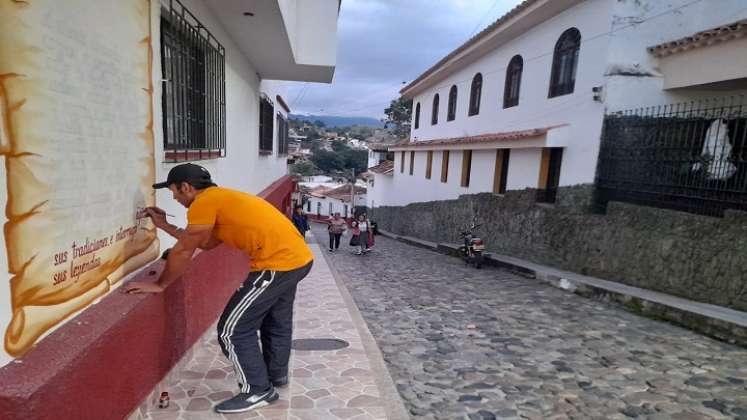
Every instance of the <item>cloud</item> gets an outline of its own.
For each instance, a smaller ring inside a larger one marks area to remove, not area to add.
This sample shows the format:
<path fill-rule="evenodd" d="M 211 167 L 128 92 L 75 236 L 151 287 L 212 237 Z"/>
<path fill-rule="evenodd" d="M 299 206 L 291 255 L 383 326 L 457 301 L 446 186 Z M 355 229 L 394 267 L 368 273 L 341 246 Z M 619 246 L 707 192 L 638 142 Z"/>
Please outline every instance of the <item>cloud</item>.
<path fill-rule="evenodd" d="M 292 83 L 287 90 L 293 112 L 318 114 L 380 117 L 391 100 L 397 97 L 403 82 L 409 82 L 480 30 L 518 4 L 521 0 L 343 0 L 338 25 L 338 53 L 335 79 L 331 85 L 306 83 Z"/>

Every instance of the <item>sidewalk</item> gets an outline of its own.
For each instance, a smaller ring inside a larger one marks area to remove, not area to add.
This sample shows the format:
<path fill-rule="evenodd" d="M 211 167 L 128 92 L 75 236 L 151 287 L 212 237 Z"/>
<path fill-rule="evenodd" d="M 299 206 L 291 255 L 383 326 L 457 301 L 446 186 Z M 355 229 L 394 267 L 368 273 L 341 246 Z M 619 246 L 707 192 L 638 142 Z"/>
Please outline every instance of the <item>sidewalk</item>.
<path fill-rule="evenodd" d="M 382 360 L 380 353 L 345 289 L 340 288 L 318 245 L 310 244 L 315 256 L 315 263 L 310 275 L 299 284 L 295 306 L 294 339 L 313 338 L 335 338 L 347 341 L 350 347 L 331 351 L 292 351 L 290 385 L 280 389 L 280 400 L 265 408 L 240 414 L 222 415 L 213 412 L 212 407 L 217 403 L 233 395 L 237 389 L 232 367 L 221 353 L 217 340 L 215 328 L 211 328 L 164 380 L 131 416 L 129 420 L 151 419 L 156 420 L 179 419 L 187 420 L 218 419 L 325 420 L 342 419 L 369 420 L 404 418 L 399 415 L 404 409 Z M 168 408 L 158 408 L 158 398 L 163 390 L 169 393 L 170 403 Z"/>

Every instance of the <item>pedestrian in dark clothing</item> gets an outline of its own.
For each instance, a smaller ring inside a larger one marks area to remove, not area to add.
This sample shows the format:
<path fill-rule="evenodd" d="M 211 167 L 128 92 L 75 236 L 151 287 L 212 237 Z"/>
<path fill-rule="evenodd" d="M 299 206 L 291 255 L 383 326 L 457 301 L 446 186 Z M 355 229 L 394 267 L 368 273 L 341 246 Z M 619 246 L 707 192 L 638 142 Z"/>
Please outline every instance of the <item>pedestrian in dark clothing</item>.
<path fill-rule="evenodd" d="M 306 231 L 310 230 L 308 223 L 307 216 L 303 212 L 302 206 L 296 206 L 292 217 L 292 221 L 295 226 L 301 234 L 304 238 Z"/>

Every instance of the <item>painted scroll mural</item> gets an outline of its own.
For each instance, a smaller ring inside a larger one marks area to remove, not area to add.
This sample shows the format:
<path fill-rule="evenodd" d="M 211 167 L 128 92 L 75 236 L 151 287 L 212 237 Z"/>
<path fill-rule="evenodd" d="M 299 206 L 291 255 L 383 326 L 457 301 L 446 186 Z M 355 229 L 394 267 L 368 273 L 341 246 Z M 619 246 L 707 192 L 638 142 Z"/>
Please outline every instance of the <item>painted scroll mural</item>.
<path fill-rule="evenodd" d="M 43 334 L 111 290 L 125 275 L 157 257 L 158 243 L 153 225 L 142 214 L 143 207 L 155 204 L 151 185 L 154 179 L 150 22 L 150 1 L 141 0 L 0 0 L 0 147 L 4 157 L 7 191 L 6 219 L 4 233 L 10 279 L 12 318 L 5 332 L 4 345 L 7 353 L 16 357 L 30 348 Z"/>

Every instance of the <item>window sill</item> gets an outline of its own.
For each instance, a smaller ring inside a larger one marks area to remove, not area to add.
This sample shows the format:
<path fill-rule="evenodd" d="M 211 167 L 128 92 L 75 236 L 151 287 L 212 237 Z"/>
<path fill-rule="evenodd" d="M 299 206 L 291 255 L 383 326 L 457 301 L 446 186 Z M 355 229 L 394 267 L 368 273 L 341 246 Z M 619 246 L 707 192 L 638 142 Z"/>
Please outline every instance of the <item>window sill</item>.
<path fill-rule="evenodd" d="M 571 95 L 575 92 L 572 91 L 570 92 L 564 93 L 552 95 L 548 95 L 548 99 L 558 98 L 561 97 L 569 95 Z"/>
<path fill-rule="evenodd" d="M 260 156 L 271 156 L 273 153 L 273 151 L 271 150 L 260 150 L 259 153 Z"/>
<path fill-rule="evenodd" d="M 222 158 L 226 157 L 226 153 L 225 149 L 218 150 L 196 149 L 189 150 L 164 150 L 164 162 L 169 163 L 195 161 L 206 160 Z"/>

